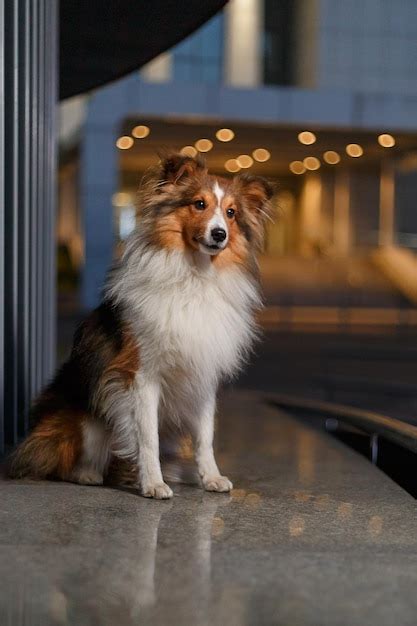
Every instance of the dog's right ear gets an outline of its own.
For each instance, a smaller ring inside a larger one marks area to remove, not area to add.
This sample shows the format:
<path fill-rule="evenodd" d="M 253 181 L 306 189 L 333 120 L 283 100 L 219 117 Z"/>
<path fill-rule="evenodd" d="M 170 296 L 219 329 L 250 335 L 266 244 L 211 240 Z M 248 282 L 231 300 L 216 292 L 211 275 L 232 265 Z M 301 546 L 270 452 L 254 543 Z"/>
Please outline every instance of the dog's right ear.
<path fill-rule="evenodd" d="M 202 157 L 198 156 L 194 158 L 189 156 L 182 155 L 178 153 L 172 153 L 161 158 L 161 179 L 167 183 L 176 184 L 190 177 L 207 172 L 207 167 Z"/>

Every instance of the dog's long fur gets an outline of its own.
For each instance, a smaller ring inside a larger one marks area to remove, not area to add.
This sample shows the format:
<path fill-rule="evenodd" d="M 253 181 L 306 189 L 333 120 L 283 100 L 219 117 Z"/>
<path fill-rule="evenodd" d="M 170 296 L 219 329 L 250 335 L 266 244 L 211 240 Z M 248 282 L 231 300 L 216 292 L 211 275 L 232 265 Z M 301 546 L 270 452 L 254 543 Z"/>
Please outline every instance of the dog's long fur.
<path fill-rule="evenodd" d="M 256 256 L 263 244 L 265 220 L 270 214 L 271 188 L 263 178 L 241 174 L 230 180 L 210 176 L 202 160 L 173 154 L 166 157 L 143 185 L 139 195 L 138 229 L 129 237 L 122 258 L 110 271 L 102 303 L 81 325 L 76 333 L 70 357 L 35 403 L 32 410 L 32 431 L 12 457 L 11 475 L 61 479 L 87 484 L 99 484 L 125 463 L 138 468 L 138 483 L 144 496 L 160 498 L 172 497 L 172 491 L 163 481 L 159 459 L 158 430 L 163 423 L 174 423 L 192 434 L 199 475 L 206 490 L 229 491 L 231 482 L 219 474 L 212 448 L 216 391 L 221 380 L 234 375 L 244 361 L 256 334 L 253 313 L 261 304 L 258 286 Z"/>

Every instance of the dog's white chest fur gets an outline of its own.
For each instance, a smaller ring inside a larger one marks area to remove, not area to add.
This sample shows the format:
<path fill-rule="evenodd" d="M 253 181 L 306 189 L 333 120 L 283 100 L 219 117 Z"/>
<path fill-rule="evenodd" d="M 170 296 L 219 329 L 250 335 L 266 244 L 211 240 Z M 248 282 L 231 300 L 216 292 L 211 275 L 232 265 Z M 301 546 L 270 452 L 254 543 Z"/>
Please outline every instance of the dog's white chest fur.
<path fill-rule="evenodd" d="M 184 377 L 206 383 L 215 384 L 221 377 L 233 374 L 242 361 L 254 335 L 253 309 L 260 305 L 258 292 L 253 282 L 246 274 L 236 267 L 219 271 L 212 265 L 209 258 L 198 255 L 194 258 L 186 258 L 182 252 L 169 252 L 158 250 L 139 251 L 137 246 L 125 259 L 126 267 L 118 272 L 111 287 L 111 295 L 123 303 L 128 322 L 137 337 L 140 350 L 141 368 L 149 375 L 163 378 L 169 384 L 171 377 Z"/>

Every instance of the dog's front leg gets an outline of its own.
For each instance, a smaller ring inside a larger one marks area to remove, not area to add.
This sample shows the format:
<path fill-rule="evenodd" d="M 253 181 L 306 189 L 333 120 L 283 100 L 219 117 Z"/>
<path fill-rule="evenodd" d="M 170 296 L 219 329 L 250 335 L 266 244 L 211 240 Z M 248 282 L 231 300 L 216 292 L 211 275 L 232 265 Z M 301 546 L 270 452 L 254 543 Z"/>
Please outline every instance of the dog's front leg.
<path fill-rule="evenodd" d="M 173 492 L 163 480 L 160 463 L 159 454 L 158 410 L 160 391 L 158 383 L 138 378 L 136 388 L 136 398 L 134 414 L 135 428 L 137 434 L 138 454 L 138 466 L 139 482 L 143 496 L 159 499 L 167 499 L 173 497 Z"/>
<path fill-rule="evenodd" d="M 207 398 L 198 401 L 199 407 L 192 426 L 196 460 L 199 474 L 204 487 L 207 491 L 226 492 L 230 491 L 233 487 L 232 483 L 227 477 L 220 474 L 214 455 L 213 445 L 214 429 L 215 399 L 215 389 Z"/>

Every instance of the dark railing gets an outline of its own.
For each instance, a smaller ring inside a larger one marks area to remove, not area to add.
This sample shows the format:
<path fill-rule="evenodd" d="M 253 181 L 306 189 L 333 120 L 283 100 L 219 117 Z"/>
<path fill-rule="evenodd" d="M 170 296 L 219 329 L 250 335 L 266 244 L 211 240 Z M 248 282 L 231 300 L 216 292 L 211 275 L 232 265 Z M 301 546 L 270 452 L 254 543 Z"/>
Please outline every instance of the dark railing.
<path fill-rule="evenodd" d="M 417 452 L 417 427 L 389 416 L 360 408 L 307 398 L 303 398 L 282 394 L 271 394 L 267 399 L 273 404 L 282 408 L 300 410 L 313 414 L 318 414 L 323 417 L 336 419 L 351 425 L 371 435 L 380 435 L 393 442 L 413 452 Z"/>

